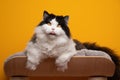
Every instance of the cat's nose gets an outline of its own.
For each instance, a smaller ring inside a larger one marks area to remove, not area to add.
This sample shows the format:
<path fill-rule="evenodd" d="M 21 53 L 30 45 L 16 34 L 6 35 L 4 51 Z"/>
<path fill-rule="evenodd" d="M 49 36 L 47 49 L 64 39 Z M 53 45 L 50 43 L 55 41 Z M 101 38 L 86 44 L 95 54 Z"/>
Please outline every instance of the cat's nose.
<path fill-rule="evenodd" d="M 55 30 L 53 27 L 52 30 Z"/>

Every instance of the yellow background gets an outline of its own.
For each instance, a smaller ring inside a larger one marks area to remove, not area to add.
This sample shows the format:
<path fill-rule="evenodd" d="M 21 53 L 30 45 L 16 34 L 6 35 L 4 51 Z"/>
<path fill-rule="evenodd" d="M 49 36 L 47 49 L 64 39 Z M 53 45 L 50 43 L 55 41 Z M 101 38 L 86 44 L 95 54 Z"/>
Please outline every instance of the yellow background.
<path fill-rule="evenodd" d="M 117 51 L 117 54 L 120 54 L 120 0 L 0 0 L 0 65 L 0 80 L 4 80 L 6 79 L 4 74 L 3 67 L 5 59 L 9 56 L 17 52 L 19 52 L 23 50 L 33 34 L 34 30 L 36 26 L 42 19 L 43 11 L 46 10 L 51 13 L 57 14 L 60 15 L 68 15 L 70 16 L 69 25 L 73 38 L 75 38 L 80 40 L 83 42 L 88 41 L 92 42 L 96 42 L 101 45 L 109 47 Z"/>

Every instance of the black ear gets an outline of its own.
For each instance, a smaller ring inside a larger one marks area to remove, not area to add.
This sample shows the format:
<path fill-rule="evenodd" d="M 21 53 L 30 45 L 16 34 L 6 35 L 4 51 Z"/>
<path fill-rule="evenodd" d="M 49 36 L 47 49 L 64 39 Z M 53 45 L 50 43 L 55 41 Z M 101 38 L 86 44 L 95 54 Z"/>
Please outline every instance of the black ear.
<path fill-rule="evenodd" d="M 68 23 L 69 17 L 70 16 L 65 16 L 64 19 L 66 23 Z"/>
<path fill-rule="evenodd" d="M 50 14 L 46 11 L 44 11 L 43 16 L 44 21 L 49 15 Z"/>

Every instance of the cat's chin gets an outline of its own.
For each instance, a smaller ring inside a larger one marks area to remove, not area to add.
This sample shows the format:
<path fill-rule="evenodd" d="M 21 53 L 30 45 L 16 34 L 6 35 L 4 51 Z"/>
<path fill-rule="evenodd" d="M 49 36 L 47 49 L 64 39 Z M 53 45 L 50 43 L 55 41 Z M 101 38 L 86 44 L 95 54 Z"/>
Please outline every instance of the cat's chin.
<path fill-rule="evenodd" d="M 54 39 L 57 38 L 57 35 L 52 33 L 49 33 L 48 36 L 50 39 Z"/>

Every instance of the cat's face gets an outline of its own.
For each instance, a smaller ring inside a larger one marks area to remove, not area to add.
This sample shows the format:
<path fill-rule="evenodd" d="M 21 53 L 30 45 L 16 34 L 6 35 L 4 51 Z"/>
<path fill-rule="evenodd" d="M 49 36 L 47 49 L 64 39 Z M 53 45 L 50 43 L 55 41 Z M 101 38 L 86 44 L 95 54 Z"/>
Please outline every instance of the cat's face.
<path fill-rule="evenodd" d="M 68 18 L 68 16 L 62 17 L 64 16 L 57 16 L 53 14 L 49 14 L 48 12 L 44 11 L 43 17 L 43 21 L 38 25 L 42 27 L 42 31 L 47 35 L 53 37 L 61 36 L 66 35 L 69 39 L 70 37 L 70 31 L 67 25 L 68 21 L 69 16 Z"/>
<path fill-rule="evenodd" d="M 54 17 L 53 19 L 52 19 L 47 23 L 43 25 L 42 26 L 43 31 L 48 35 L 53 36 L 57 36 L 64 35 L 65 34 L 61 27 L 61 25 L 59 25 L 59 24 Z"/>

